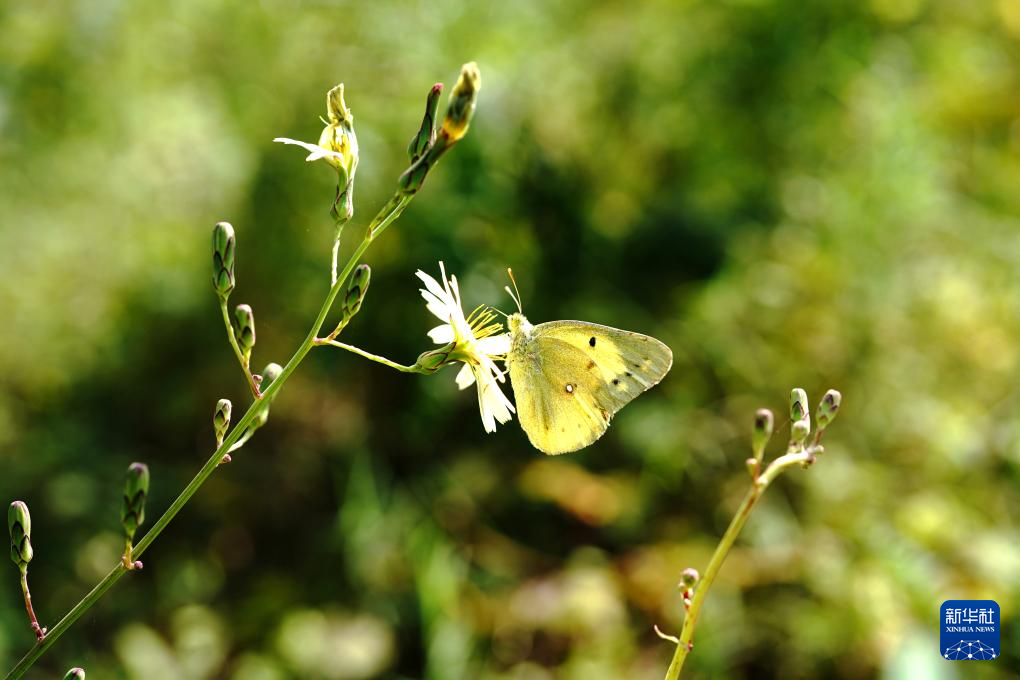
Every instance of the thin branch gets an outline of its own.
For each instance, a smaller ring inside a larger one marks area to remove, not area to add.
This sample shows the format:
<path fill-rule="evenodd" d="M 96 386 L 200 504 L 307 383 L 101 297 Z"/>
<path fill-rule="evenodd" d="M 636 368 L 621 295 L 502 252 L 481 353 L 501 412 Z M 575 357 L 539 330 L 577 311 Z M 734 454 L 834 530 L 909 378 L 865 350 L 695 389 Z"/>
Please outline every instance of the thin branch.
<path fill-rule="evenodd" d="M 351 345 L 329 338 L 315 340 L 316 346 L 330 346 L 340 348 L 399 371 L 407 373 L 422 373 L 416 365 L 403 365 L 380 356 L 372 354 L 355 346 Z"/>
<path fill-rule="evenodd" d="M 813 446 L 806 450 L 786 454 L 772 461 L 767 468 L 751 485 L 726 531 L 716 548 L 704 573 L 695 587 L 694 596 L 685 617 L 681 633 L 672 659 L 664 680 L 678 680 L 684 663 L 693 646 L 693 638 L 701 608 L 726 558 L 747 521 L 754 506 L 771 483 L 783 472 L 791 466 L 811 463 L 822 450 L 821 446 Z"/>

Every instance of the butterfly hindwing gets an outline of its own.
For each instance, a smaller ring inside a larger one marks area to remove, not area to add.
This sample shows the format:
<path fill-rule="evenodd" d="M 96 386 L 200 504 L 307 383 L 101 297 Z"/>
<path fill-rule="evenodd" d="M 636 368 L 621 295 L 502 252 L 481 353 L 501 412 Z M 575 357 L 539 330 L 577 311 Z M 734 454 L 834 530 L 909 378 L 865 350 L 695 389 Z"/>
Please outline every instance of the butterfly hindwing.
<path fill-rule="evenodd" d="M 634 398 L 661 380 L 672 364 L 672 352 L 662 343 L 648 336 L 581 321 L 556 321 L 535 326 L 525 347 L 508 363 L 521 424 L 533 445 L 546 453 L 553 454 L 574 451 L 589 445 L 603 435 L 613 415 Z"/>
<path fill-rule="evenodd" d="M 574 451 L 593 443 L 605 432 L 612 414 L 608 408 L 600 407 L 596 399 L 599 377 L 593 373 L 580 373 L 569 368 L 587 361 L 585 355 L 572 346 L 554 338 L 541 342 L 536 342 L 528 360 L 510 363 L 510 371 L 520 423 L 534 446 L 549 455 Z"/>

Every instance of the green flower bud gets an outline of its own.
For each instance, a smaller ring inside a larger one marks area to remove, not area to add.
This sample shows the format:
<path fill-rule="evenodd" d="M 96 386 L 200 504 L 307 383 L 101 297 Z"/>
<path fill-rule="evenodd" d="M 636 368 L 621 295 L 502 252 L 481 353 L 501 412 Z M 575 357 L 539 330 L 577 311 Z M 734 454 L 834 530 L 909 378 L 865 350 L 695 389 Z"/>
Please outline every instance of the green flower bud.
<path fill-rule="evenodd" d="M 84 669 L 80 668 L 72 668 L 65 675 L 63 680 L 85 680 L 86 675 Z"/>
<path fill-rule="evenodd" d="M 835 418 L 841 403 L 841 392 L 831 389 L 826 392 L 821 401 L 818 408 L 817 419 L 817 425 L 819 430 L 824 430 Z"/>
<path fill-rule="evenodd" d="M 359 311 L 369 286 L 371 273 L 370 267 L 365 264 L 360 264 L 352 273 L 348 284 L 348 288 L 345 296 L 343 309 L 344 325 Z"/>
<path fill-rule="evenodd" d="M 765 448 L 773 433 L 774 423 L 774 417 L 772 412 L 768 409 L 759 409 L 755 415 L 754 424 L 752 434 L 752 447 L 756 460 L 760 461 L 762 460 Z"/>
<path fill-rule="evenodd" d="M 436 137 L 436 116 L 443 85 L 437 82 L 431 89 L 427 97 L 425 112 L 420 129 L 411 140 L 407 151 L 411 163 L 417 162 L 434 142 Z"/>
<path fill-rule="evenodd" d="M 335 197 L 330 209 L 330 214 L 333 218 L 338 229 L 348 222 L 352 218 L 354 213 L 353 200 L 353 177 L 344 184 L 338 184 Z"/>
<path fill-rule="evenodd" d="M 283 368 L 278 363 L 269 363 L 263 370 L 261 376 L 260 391 L 264 396 L 272 383 L 278 379 L 283 372 Z M 265 425 L 268 421 L 271 402 L 272 398 L 267 399 L 263 398 L 263 403 L 252 424 L 248 429 L 246 436 Z"/>
<path fill-rule="evenodd" d="M 421 188 L 432 164 L 441 155 L 441 151 L 436 151 L 447 148 L 441 144 L 437 143 L 430 147 L 429 152 L 404 172 L 398 180 L 398 186 L 401 192 L 405 194 L 414 194 Z"/>
<path fill-rule="evenodd" d="M 129 466 L 125 479 L 124 489 L 121 512 L 121 520 L 127 540 L 132 540 L 138 527 L 144 522 L 144 507 L 149 486 L 149 470 L 145 464 L 136 462 Z"/>
<path fill-rule="evenodd" d="M 416 360 L 415 369 L 421 373 L 428 374 L 434 373 L 451 361 L 451 356 L 455 349 L 456 343 L 450 343 L 438 349 L 422 353 Z"/>
<path fill-rule="evenodd" d="M 226 399 L 220 399 L 217 403 L 213 419 L 214 430 L 218 448 L 221 444 L 229 428 L 231 419 L 232 404 L 230 400 Z"/>
<path fill-rule="evenodd" d="M 796 421 L 802 420 L 808 418 L 809 414 L 808 401 L 806 391 L 800 388 L 794 388 L 791 393 L 791 407 L 790 414 L 791 420 Z"/>
<path fill-rule="evenodd" d="M 475 61 L 464 64 L 459 78 L 451 93 L 442 127 L 443 136 L 452 144 L 460 140 L 466 133 L 475 110 L 480 84 L 480 72 Z"/>
<path fill-rule="evenodd" d="M 249 355 L 256 342 L 255 328 L 252 308 L 246 304 L 241 304 L 236 307 L 234 314 L 234 327 L 235 337 L 239 347 L 244 355 Z"/>
<path fill-rule="evenodd" d="M 226 222 L 220 222 L 215 225 L 212 235 L 213 259 L 213 282 L 216 293 L 224 300 L 230 295 L 235 285 L 234 263 L 235 257 L 235 237 L 232 225 Z"/>
<path fill-rule="evenodd" d="M 9 507 L 8 518 L 8 524 L 11 543 L 10 555 L 13 562 L 24 572 L 33 557 L 34 553 L 31 543 L 31 520 L 28 505 L 21 501 L 13 501 Z"/>
<path fill-rule="evenodd" d="M 278 363 L 269 363 L 264 369 L 262 373 L 262 381 L 260 387 L 261 391 L 264 393 L 272 383 L 274 381 L 282 374 L 283 368 Z"/>
<path fill-rule="evenodd" d="M 791 426 L 791 445 L 798 447 L 802 446 L 810 432 L 810 422 L 806 419 L 793 422 Z"/>

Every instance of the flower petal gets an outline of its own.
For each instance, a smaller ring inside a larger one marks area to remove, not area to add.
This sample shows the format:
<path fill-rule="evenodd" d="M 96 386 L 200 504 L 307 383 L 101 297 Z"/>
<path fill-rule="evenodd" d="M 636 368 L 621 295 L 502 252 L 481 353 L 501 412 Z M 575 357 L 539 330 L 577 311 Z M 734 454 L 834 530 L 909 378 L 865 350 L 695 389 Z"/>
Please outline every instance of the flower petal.
<path fill-rule="evenodd" d="M 455 341 L 454 328 L 448 324 L 443 324 L 432 329 L 428 332 L 428 336 L 437 344 L 444 345 Z"/>
<path fill-rule="evenodd" d="M 491 356 L 501 356 L 507 354 L 510 350 L 511 345 L 510 340 L 510 336 L 507 332 L 503 334 L 488 337 L 477 340 L 476 345 L 479 351 Z"/>
<path fill-rule="evenodd" d="M 493 378 L 485 373 L 475 373 L 478 381 L 478 392 L 480 413 L 486 432 L 496 432 L 496 422 L 505 423 L 511 419 L 511 414 L 514 410 L 513 406 L 502 392 Z"/>
<path fill-rule="evenodd" d="M 476 353 L 475 357 L 479 364 L 480 368 L 494 379 L 504 383 L 505 380 L 505 371 L 500 370 L 493 359 L 489 356 L 485 354 L 480 354 Z"/>
<path fill-rule="evenodd" d="M 343 154 L 326 149 L 318 145 L 288 138 L 277 137 L 272 141 L 286 144 L 299 146 L 311 152 L 307 158 L 306 156 L 306 161 L 311 161 L 329 157 L 333 157 L 343 159 Z"/>
<path fill-rule="evenodd" d="M 461 306 L 461 300 L 458 282 L 456 276 L 451 276 L 449 279 L 449 287 L 452 293 L 452 297 L 458 308 L 462 307 Z"/>
<path fill-rule="evenodd" d="M 443 301 L 444 304 L 448 304 L 452 301 L 446 289 L 437 282 L 435 278 L 420 270 L 415 273 L 426 287 L 428 291 L 438 299 Z"/>
<path fill-rule="evenodd" d="M 430 292 L 421 288 L 420 290 L 422 297 L 426 302 L 427 310 L 441 320 L 448 323 L 450 322 L 452 314 L 448 305 L 444 303 Z"/>
<path fill-rule="evenodd" d="M 475 382 L 476 377 L 470 365 L 465 363 L 461 370 L 458 373 L 456 377 L 456 383 L 461 390 L 465 389 L 470 386 Z"/>

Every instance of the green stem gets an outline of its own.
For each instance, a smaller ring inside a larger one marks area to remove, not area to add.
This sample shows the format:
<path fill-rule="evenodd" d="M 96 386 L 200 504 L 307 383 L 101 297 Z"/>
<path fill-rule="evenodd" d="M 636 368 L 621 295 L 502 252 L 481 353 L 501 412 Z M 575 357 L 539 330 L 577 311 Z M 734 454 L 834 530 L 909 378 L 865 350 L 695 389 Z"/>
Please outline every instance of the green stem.
<path fill-rule="evenodd" d="M 673 657 L 664 680 L 678 680 L 684 663 L 693 646 L 693 638 L 701 608 L 716 577 L 755 505 L 769 485 L 786 469 L 794 465 L 812 462 L 817 454 L 821 452 L 821 447 L 815 446 L 808 449 L 783 455 L 773 461 L 764 472 L 751 485 L 713 554 L 704 573 L 695 587 L 694 595 L 686 615 Z"/>
<path fill-rule="evenodd" d="M 253 395 L 256 400 L 260 399 L 261 394 L 252 374 L 250 370 L 249 360 L 241 350 L 237 342 L 227 307 L 226 298 L 220 297 L 220 307 L 228 339 L 245 375 Z"/>
<path fill-rule="evenodd" d="M 343 285 L 360 258 L 372 243 L 402 212 L 413 196 L 397 194 L 374 218 L 363 240 L 331 287 L 309 333 L 283 369 L 279 377 L 273 381 L 259 399 L 253 403 L 201 469 L 142 539 L 134 546 L 133 557 L 140 557 L 213 473 L 224 456 L 248 429 L 265 405 L 269 404 L 311 349 L 332 306 Z M 5 680 L 15 680 L 21 677 L 46 651 L 129 570 L 119 563 L 40 640 L 33 647 L 6 676 Z"/>
<path fill-rule="evenodd" d="M 328 346 L 337 347 L 348 351 L 368 359 L 405 373 L 422 373 L 415 365 L 403 365 L 380 356 L 372 354 L 355 346 L 344 343 L 330 338 L 318 339 L 314 343 L 319 346 Z"/>

